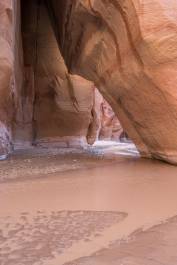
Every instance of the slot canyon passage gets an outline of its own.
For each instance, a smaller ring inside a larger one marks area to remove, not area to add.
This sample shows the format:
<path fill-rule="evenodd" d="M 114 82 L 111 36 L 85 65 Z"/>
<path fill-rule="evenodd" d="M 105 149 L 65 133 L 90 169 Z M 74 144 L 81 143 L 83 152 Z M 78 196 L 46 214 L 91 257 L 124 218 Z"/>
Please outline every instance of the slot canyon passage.
<path fill-rule="evenodd" d="M 166 265 L 177 265 L 177 103 L 177 0 L 172 0 L 0 0 L 0 229 L 0 265 Z"/>

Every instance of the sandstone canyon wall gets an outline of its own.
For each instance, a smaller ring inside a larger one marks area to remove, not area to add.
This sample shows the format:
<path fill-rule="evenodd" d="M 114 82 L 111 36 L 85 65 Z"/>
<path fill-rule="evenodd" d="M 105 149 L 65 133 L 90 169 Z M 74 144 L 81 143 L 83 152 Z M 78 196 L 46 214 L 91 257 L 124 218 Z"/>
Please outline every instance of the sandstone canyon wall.
<path fill-rule="evenodd" d="M 79 139 L 84 139 L 91 143 L 96 139 L 98 124 L 95 110 L 94 93 L 94 85 L 98 88 L 103 96 L 109 103 L 118 117 L 125 130 L 137 146 L 142 156 L 155 158 L 177 164 L 177 32 L 177 0 L 59 0 L 50 0 L 40 1 L 42 6 L 39 13 L 39 1 L 21 1 L 26 7 L 26 11 L 22 7 L 22 29 L 23 49 L 21 48 L 20 21 L 19 9 L 20 1 L 16 0 L 0 0 L 0 44 L 1 48 L 0 57 L 0 155 L 8 153 L 11 145 L 22 141 L 36 144 L 53 139 L 62 142 L 64 137 Z"/>
<path fill-rule="evenodd" d="M 92 110 L 94 107 L 94 84 L 91 82 L 77 75 L 72 75 L 68 73 L 68 70 L 61 55 L 57 40 L 57 36 L 53 27 L 53 18 L 50 13 L 50 9 L 46 8 L 45 1 L 38 2 L 34 0 L 29 2 L 23 1 L 22 4 L 22 13 L 23 17 L 22 24 L 22 29 L 24 48 L 24 55 L 26 67 L 28 69 L 32 69 L 34 77 L 34 84 L 31 85 L 33 93 L 31 93 L 33 100 L 31 99 L 33 110 L 30 112 L 34 114 L 31 118 L 33 125 L 33 143 L 43 145 L 53 144 L 56 146 L 64 147 L 71 146 L 85 146 L 87 135 L 89 132 L 90 125 L 93 121 Z"/>
<path fill-rule="evenodd" d="M 10 146 L 10 139 L 11 137 L 9 129 L 10 123 L 10 118 L 11 114 L 9 110 L 10 108 L 9 104 L 11 104 L 10 93 L 11 95 L 10 91 L 11 81 L 13 60 L 12 45 L 12 7 L 10 7 L 8 1 L 1 1 L 0 4 L 1 15 L 0 16 L 0 45 L 1 49 L 0 56 L 0 155 L 1 157 L 5 155 L 9 152 Z"/>
<path fill-rule="evenodd" d="M 97 116 L 94 112 L 94 107 L 95 88 L 93 82 L 87 80 L 77 75 L 70 75 L 61 55 L 49 11 L 43 1 L 38 1 L 34 0 L 28 1 L 12 1 L 0 1 L 1 22 L 0 25 L 0 39 L 1 43 L 0 62 L 1 99 L 0 106 L 0 157 L 4 158 L 15 148 L 25 148 L 35 144 L 53 144 L 61 147 L 76 146 L 80 147 L 95 141 L 98 127 Z"/>
<path fill-rule="evenodd" d="M 96 88 L 95 91 L 95 112 L 97 116 L 97 125 L 98 123 L 97 130 L 97 137 L 95 137 L 99 140 L 112 141 L 120 141 L 122 136 L 124 133 L 123 129 L 117 117 L 111 107 L 108 103 L 99 92 Z"/>
<path fill-rule="evenodd" d="M 175 163 L 177 163 L 177 79 L 177 2 L 173 0 L 84 0 L 73 1 L 69 0 L 67 1 L 61 1 L 64 14 L 62 18 L 58 20 L 58 27 L 62 27 L 60 30 L 60 43 L 62 52 L 70 72 L 79 74 L 88 79 L 93 81 L 111 105 L 118 116 L 123 126 L 137 146 L 143 156 L 156 158 Z M 57 1 L 53 0 L 52 2 L 57 15 L 59 7 Z"/>
<path fill-rule="evenodd" d="M 102 140 L 106 140 L 119 141 L 123 132 L 123 129 L 117 117 L 110 106 L 104 99 L 101 105 L 101 112 L 102 116 L 101 121 L 101 128 L 99 134 L 99 139 Z"/>

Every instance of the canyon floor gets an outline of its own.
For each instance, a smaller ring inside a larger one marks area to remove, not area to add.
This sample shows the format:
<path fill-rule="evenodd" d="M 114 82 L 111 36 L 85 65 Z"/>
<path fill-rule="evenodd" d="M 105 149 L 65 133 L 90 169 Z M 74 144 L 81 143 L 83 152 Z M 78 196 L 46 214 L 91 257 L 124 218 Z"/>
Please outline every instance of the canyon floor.
<path fill-rule="evenodd" d="M 159 162 L 140 158 L 136 149 L 131 143 L 108 144 L 101 142 L 92 147 L 84 149 L 66 149 L 44 148 L 40 147 L 17 151 L 5 161 L 0 161 L 0 265 L 6 265 L 146 265 L 177 265 L 177 167 Z"/>

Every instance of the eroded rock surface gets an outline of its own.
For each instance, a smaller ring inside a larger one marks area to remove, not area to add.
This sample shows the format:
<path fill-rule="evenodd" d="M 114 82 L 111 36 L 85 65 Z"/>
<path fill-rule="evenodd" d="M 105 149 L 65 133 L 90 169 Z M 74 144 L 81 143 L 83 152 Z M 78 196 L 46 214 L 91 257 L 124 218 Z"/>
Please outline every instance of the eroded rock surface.
<path fill-rule="evenodd" d="M 6 133 L 1 133 L 0 154 L 9 153 L 13 135 L 13 144 L 37 143 L 46 138 L 50 142 L 51 138 L 59 139 L 64 136 L 70 142 L 82 143 L 84 138 L 91 144 L 96 138 L 98 125 L 94 111 L 94 85 L 98 88 L 103 96 L 109 103 L 118 117 L 124 129 L 137 146 L 142 156 L 156 158 L 177 164 L 177 104 L 176 83 L 177 69 L 177 16 L 177 2 L 173 0 L 142 0 L 110 0 L 82 0 L 40 1 L 39 6 L 37 0 L 27 1 L 21 1 L 22 9 L 22 28 L 23 50 L 21 45 L 20 22 L 20 1 L 0 0 L 0 40 L 1 44 L 0 63 L 0 114 L 1 128 L 5 128 Z M 70 106 L 70 110 L 65 112 L 62 108 L 64 101 Z M 80 105 L 84 106 L 84 112 Z M 80 106 L 78 111 L 77 104 Z"/>
<path fill-rule="evenodd" d="M 11 93 L 13 66 L 13 42 L 12 37 L 13 33 L 12 22 L 12 5 L 11 1 L 1 0 L 0 3 L 0 50 L 1 48 L 0 55 L 0 158 L 4 158 L 10 150 L 10 142 L 11 134 L 9 128 L 11 120 L 11 113 L 12 109 L 11 104 L 12 103 L 11 98 Z"/>
<path fill-rule="evenodd" d="M 113 111 L 110 105 L 103 99 L 101 106 L 101 116 L 102 114 L 101 121 L 101 128 L 99 134 L 99 139 L 102 140 L 108 140 L 119 141 L 121 136 L 123 132 L 123 129 L 117 117 Z"/>
<path fill-rule="evenodd" d="M 32 0 L 27 6 L 25 1 L 23 2 L 22 13 L 24 9 L 23 28 L 22 26 L 24 54 L 26 69 L 30 66 L 32 70 L 31 79 L 34 77 L 34 82 L 31 86 L 31 91 L 34 91 L 30 95 L 32 105 L 29 109 L 33 115 L 28 115 L 30 118 L 33 125 L 32 137 L 31 138 L 33 143 L 43 145 L 53 144 L 60 147 L 78 146 L 79 147 L 87 144 L 87 136 L 90 135 L 94 142 L 96 138 L 96 134 L 94 130 L 90 130 L 92 124 L 96 118 L 92 114 L 94 107 L 94 83 L 79 76 L 70 74 L 61 55 L 57 40 L 57 35 L 53 26 L 53 21 L 50 12 L 50 8 L 45 5 L 43 0 L 38 7 L 37 1 Z M 30 83 L 30 78 L 27 79 Z"/>
<path fill-rule="evenodd" d="M 103 0 L 91 1 L 84 0 L 72 1 L 62 1 L 64 3 L 59 7 L 56 1 L 52 1 L 57 15 L 59 8 L 63 8 L 62 24 L 60 18 L 57 24 L 63 25 L 60 31 L 61 48 L 70 71 L 78 73 L 94 82 L 111 105 L 131 139 L 135 142 L 143 156 L 158 158 L 169 162 L 176 163 L 177 159 L 177 139 L 176 135 L 177 127 L 176 81 L 177 71 L 177 63 L 176 59 L 177 51 L 176 39 L 177 19 L 176 15 L 177 7 L 177 2 L 173 0 L 168 1 L 164 0 L 139 1 L 131 0 L 122 1 L 114 0 L 109 1 Z"/>

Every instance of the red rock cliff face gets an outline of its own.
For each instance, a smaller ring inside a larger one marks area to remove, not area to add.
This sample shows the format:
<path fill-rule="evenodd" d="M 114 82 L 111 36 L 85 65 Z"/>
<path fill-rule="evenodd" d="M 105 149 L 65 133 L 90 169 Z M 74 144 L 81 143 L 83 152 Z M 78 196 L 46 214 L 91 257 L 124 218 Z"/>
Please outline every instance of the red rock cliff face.
<path fill-rule="evenodd" d="M 71 1 L 61 1 L 65 7 L 63 11 L 62 22 L 59 18 L 58 24 L 62 25 L 60 37 L 60 42 L 63 54 L 68 67 L 71 72 L 79 74 L 88 79 L 93 81 L 111 105 L 118 116 L 123 126 L 137 146 L 143 156 L 156 158 L 175 163 L 177 162 L 177 80 L 177 18 L 176 14 L 177 10 L 177 2 L 174 0 L 152 0 L 148 1 L 130 0 L 83 0 Z M 51 1 L 55 7 L 56 15 L 60 7 L 58 1 Z"/>
<path fill-rule="evenodd" d="M 45 1 L 37 1 L 33 0 L 28 2 L 22 1 L 22 30 L 24 53 L 25 72 L 26 71 L 32 74 L 28 78 L 28 92 L 33 91 L 28 95 L 31 103 L 27 111 L 33 115 L 27 115 L 31 120 L 33 129 L 31 139 L 33 143 L 43 145 L 55 143 L 53 144 L 64 147 L 71 146 L 81 146 L 86 144 L 86 139 L 90 125 L 93 121 L 92 112 L 94 101 L 94 87 L 93 83 L 77 75 L 70 74 L 61 55 L 58 42 L 58 38 L 54 24 L 54 18 L 52 10 L 45 3 Z"/>
<path fill-rule="evenodd" d="M 14 146 L 14 133 L 16 130 L 17 125 L 22 123 L 23 110 L 22 105 L 23 76 L 23 55 L 21 39 L 21 25 L 20 21 L 21 17 L 20 6 L 20 1 L 16 1 L 8 0 L 7 1 L 1 0 L 0 3 L 0 158 L 4 158 L 13 150 Z"/>
<path fill-rule="evenodd" d="M 101 105 L 101 126 L 99 134 L 99 139 L 101 140 L 105 140 L 120 141 L 120 138 L 123 132 L 123 129 L 117 117 L 110 106 L 104 99 Z"/>
<path fill-rule="evenodd" d="M 117 117 L 110 106 L 99 92 L 98 89 L 95 89 L 95 111 L 97 114 L 97 125 L 98 123 L 97 130 L 97 139 L 100 140 L 104 140 L 111 141 L 109 140 L 116 141 L 120 141 L 123 133 L 123 129 Z"/>
<path fill-rule="evenodd" d="M 11 128 L 12 122 L 13 106 L 14 84 L 14 45 L 13 34 L 14 30 L 13 26 L 14 22 L 13 17 L 14 7 L 12 1 L 8 0 L 1 0 L 0 3 L 0 158 L 4 158 L 11 150 L 12 145 L 11 144 L 12 139 L 11 138 Z"/>
<path fill-rule="evenodd" d="M 94 85 L 98 88 L 118 116 L 125 130 L 137 146 L 143 156 L 157 158 L 173 163 L 177 163 L 177 75 L 177 0 L 74 0 L 63 0 L 40 1 L 42 5 L 40 9 L 35 0 L 23 2 L 27 9 L 26 16 L 22 20 L 23 52 L 22 54 L 19 26 L 19 5 L 20 1 L 0 0 L 0 41 L 1 45 L 0 62 L 0 154 L 6 153 L 10 150 L 11 136 L 11 131 L 13 136 L 13 142 L 25 141 L 39 143 L 51 138 L 73 137 L 83 137 L 92 143 L 95 138 L 97 125 L 94 109 Z M 72 121 L 74 119 L 74 135 L 70 134 Z M 22 66 L 24 52 L 24 69 Z M 23 8 L 21 14 L 26 14 Z"/>

